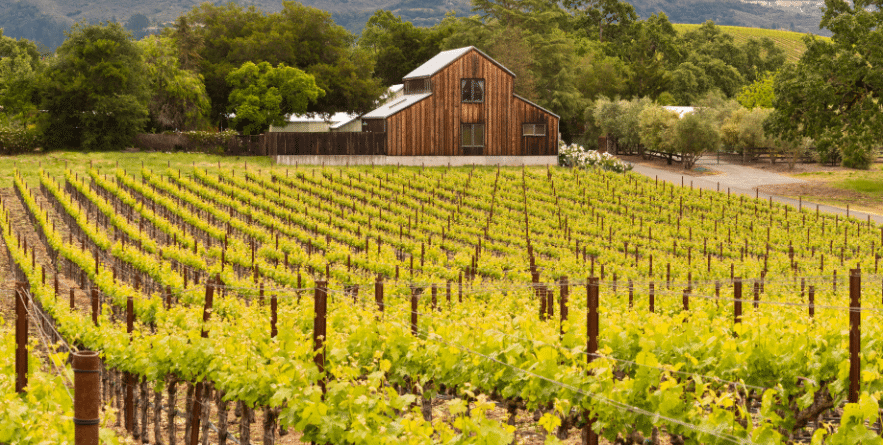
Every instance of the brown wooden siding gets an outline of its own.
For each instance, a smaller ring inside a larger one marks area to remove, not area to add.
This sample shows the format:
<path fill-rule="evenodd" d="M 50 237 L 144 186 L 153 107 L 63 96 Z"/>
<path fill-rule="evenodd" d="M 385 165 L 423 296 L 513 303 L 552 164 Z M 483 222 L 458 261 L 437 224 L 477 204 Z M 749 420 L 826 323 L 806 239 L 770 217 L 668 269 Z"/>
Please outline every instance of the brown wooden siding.
<path fill-rule="evenodd" d="M 522 99 L 515 97 L 513 114 L 515 117 L 515 121 L 511 127 L 514 134 L 518 142 L 520 152 L 524 155 L 532 156 L 543 155 L 557 155 L 558 135 L 558 118 L 536 106 Z M 534 136 L 523 136 L 522 123 L 546 123 L 546 136 L 542 137 Z"/>
<path fill-rule="evenodd" d="M 367 132 L 373 132 L 380 133 L 385 132 L 385 119 L 363 119 L 363 127 L 362 131 Z"/>
<path fill-rule="evenodd" d="M 470 51 L 431 77 L 432 95 L 391 116 L 386 119 L 387 144 L 386 149 L 389 156 L 426 156 L 441 155 L 450 156 L 465 155 L 461 143 L 461 123 L 485 123 L 485 146 L 481 154 L 491 156 L 557 155 L 558 119 L 549 113 L 513 95 L 514 77 L 496 64 L 476 51 Z M 460 79 L 481 79 L 485 81 L 484 101 L 480 103 L 461 103 Z M 521 123 L 536 123 L 545 122 L 547 126 L 547 137 L 523 137 Z M 368 128 L 375 128 L 373 120 L 366 120 Z"/>

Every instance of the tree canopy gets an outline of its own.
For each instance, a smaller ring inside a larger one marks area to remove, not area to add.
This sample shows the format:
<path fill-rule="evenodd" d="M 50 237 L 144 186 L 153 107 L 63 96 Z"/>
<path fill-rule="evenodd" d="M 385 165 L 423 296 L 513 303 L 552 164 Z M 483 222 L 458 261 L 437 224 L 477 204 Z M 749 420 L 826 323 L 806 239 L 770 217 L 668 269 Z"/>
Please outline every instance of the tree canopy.
<path fill-rule="evenodd" d="M 231 123 L 237 130 L 249 135 L 262 133 L 271 125 L 284 125 L 286 116 L 306 111 L 310 103 L 314 102 L 326 93 L 317 86 L 313 76 L 293 67 L 281 63 L 275 68 L 267 62 L 258 63 L 246 62 L 228 75 L 226 80 L 232 89 L 229 98 L 230 110 L 236 114 Z"/>
<path fill-rule="evenodd" d="M 125 147 L 144 126 L 148 118 L 149 81 L 141 50 L 132 39 L 130 33 L 116 22 L 97 25 L 76 24 L 47 69 L 42 84 L 42 102 L 41 129 L 50 146 L 80 146 L 92 150 L 110 150 Z"/>
<path fill-rule="evenodd" d="M 883 19 L 882 1 L 857 0 L 852 3 L 841 0 L 827 0 L 821 24 L 833 32 L 833 36 L 829 41 L 812 36 L 803 37 L 807 49 L 796 65 L 786 65 L 776 77 L 773 104 L 775 109 L 766 125 L 766 131 L 780 135 L 785 141 L 796 142 L 809 137 L 826 150 L 838 151 L 845 167 L 868 168 L 873 159 L 873 153 L 883 132 L 883 104 L 881 98 L 883 83 L 880 73 L 883 68 L 883 30 L 879 25 Z M 836 152 L 829 157 L 838 157 Z"/>

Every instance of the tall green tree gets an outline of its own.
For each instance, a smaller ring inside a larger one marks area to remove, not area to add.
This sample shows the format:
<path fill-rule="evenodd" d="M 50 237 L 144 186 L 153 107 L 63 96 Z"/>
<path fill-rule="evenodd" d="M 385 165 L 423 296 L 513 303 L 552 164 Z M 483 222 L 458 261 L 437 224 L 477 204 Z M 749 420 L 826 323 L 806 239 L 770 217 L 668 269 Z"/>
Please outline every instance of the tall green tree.
<path fill-rule="evenodd" d="M 3 35 L 2 29 L 0 29 L 0 103 L 8 122 L 11 117 L 36 110 L 38 85 L 38 78 L 45 65 L 41 59 L 37 46 L 32 42 L 25 39 L 14 39 Z"/>
<path fill-rule="evenodd" d="M 363 30 L 358 44 L 372 55 L 375 61 L 375 68 L 374 73 L 385 86 L 401 83 L 404 76 L 438 53 L 441 47 L 442 40 L 450 34 L 445 26 L 426 28 L 417 27 L 389 11 L 383 10 L 378 10 L 370 17 Z"/>
<path fill-rule="evenodd" d="M 57 49 L 57 57 L 52 60 L 43 77 L 41 108 L 47 112 L 41 115 L 40 128 L 50 146 L 79 146 L 91 150 L 117 150 L 125 147 L 144 126 L 148 118 L 149 82 L 142 52 L 129 33 L 119 23 L 109 23 L 95 25 L 77 24 L 72 27 L 67 40 Z"/>
<path fill-rule="evenodd" d="M 830 41 L 811 36 L 803 37 L 807 48 L 796 65 L 786 65 L 775 79 L 774 111 L 767 122 L 765 129 L 787 141 L 796 143 L 806 137 L 814 139 L 827 158 L 835 158 L 839 152 L 844 166 L 856 168 L 868 168 L 873 160 L 873 151 L 880 143 L 880 136 L 883 132 L 883 80 L 879 74 L 883 69 L 883 54 L 880 50 L 883 34 L 880 24 L 883 20 L 883 2 L 870 0 L 857 0 L 850 2 L 839 0 L 826 0 L 821 25 L 834 33 Z"/>
<path fill-rule="evenodd" d="M 170 37 L 148 36 L 137 43 L 142 49 L 145 58 L 147 74 L 150 84 L 150 99 L 148 103 L 151 124 L 154 128 L 162 129 L 192 130 L 206 125 L 209 102 L 202 76 L 196 73 L 182 68 L 175 42 Z"/>
<path fill-rule="evenodd" d="M 212 119 L 218 123 L 224 120 L 228 109 L 231 88 L 226 81 L 227 75 L 247 62 L 268 62 L 272 67 L 282 63 L 313 75 L 318 86 L 326 92 L 325 96 L 310 104 L 307 111 L 326 113 L 341 111 L 368 111 L 382 92 L 381 84 L 373 75 L 373 60 L 366 50 L 355 45 L 355 36 L 333 22 L 330 13 L 289 1 L 282 1 L 282 11 L 268 15 L 252 6 L 246 9 L 234 3 L 218 6 L 205 2 L 186 15 L 194 33 L 202 42 L 197 50 L 199 71 L 204 77 L 207 91 L 211 101 Z"/>
<path fill-rule="evenodd" d="M 616 0 L 565 0 L 564 4 L 575 17 L 575 26 L 591 38 L 597 37 L 597 41 L 617 41 L 622 35 L 626 34 L 631 26 L 638 21 L 638 16 L 633 6 L 627 2 Z"/>
<path fill-rule="evenodd" d="M 286 116 L 295 113 L 302 113 L 307 110 L 309 103 L 314 102 L 326 93 L 317 86 L 313 76 L 293 67 L 289 67 L 284 64 L 274 67 L 267 62 L 256 64 L 247 61 L 238 69 L 228 74 L 227 81 L 232 89 L 229 99 L 231 110 L 236 115 L 232 122 L 235 128 L 245 134 L 253 135 L 266 131 L 270 125 L 284 125 Z"/>

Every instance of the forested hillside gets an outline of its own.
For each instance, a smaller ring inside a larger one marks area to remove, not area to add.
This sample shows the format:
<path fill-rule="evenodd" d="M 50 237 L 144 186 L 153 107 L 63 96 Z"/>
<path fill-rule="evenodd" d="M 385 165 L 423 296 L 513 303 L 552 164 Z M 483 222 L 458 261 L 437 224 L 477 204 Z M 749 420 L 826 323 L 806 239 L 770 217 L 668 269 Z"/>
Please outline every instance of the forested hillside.
<path fill-rule="evenodd" d="M 0 25 L 6 36 L 27 38 L 41 43 L 54 50 L 64 39 L 63 33 L 75 22 L 82 21 L 93 23 L 110 20 L 122 23 L 138 37 L 144 35 L 147 28 L 160 27 L 171 23 L 181 14 L 201 3 L 197 0 L 82 0 L 71 1 L 50 0 L 0 0 Z M 815 7 L 803 7 L 805 14 L 793 8 L 773 8 L 736 0 L 715 1 L 701 0 L 634 0 L 630 2 L 641 18 L 648 18 L 652 13 L 665 12 L 672 22 L 698 24 L 713 19 L 717 24 L 775 29 L 786 29 L 803 32 L 820 33 L 818 25 L 821 14 Z M 387 10 L 418 26 L 432 26 L 439 23 L 450 10 L 460 16 L 473 15 L 471 2 L 467 0 L 303 0 L 303 4 L 331 12 L 336 23 L 356 34 L 360 32 L 372 14 L 379 9 Z M 235 2 L 245 6 L 253 6 L 269 13 L 282 11 L 281 2 L 276 0 L 250 0 Z M 208 2 L 218 5 L 227 3 L 222 0 Z"/>

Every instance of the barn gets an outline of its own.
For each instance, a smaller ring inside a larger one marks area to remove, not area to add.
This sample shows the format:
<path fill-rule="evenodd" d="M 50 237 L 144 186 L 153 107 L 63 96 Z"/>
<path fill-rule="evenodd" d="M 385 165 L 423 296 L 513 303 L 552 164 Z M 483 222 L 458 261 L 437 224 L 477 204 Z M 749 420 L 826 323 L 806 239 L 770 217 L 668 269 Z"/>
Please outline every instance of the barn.
<path fill-rule="evenodd" d="M 515 74 L 474 46 L 441 52 L 403 78 L 404 94 L 361 116 L 363 136 L 352 135 L 345 141 L 313 145 L 302 153 L 308 157 L 277 156 L 277 161 L 284 164 L 305 163 L 349 164 L 452 165 L 557 165 L 559 116 L 514 93 Z M 363 154 L 361 139 L 371 143 L 370 156 L 358 156 Z M 273 147 L 283 146 L 285 141 L 273 141 Z M 296 149 L 300 153 L 306 142 L 299 142 Z M 344 160 L 338 155 L 349 155 Z"/>

